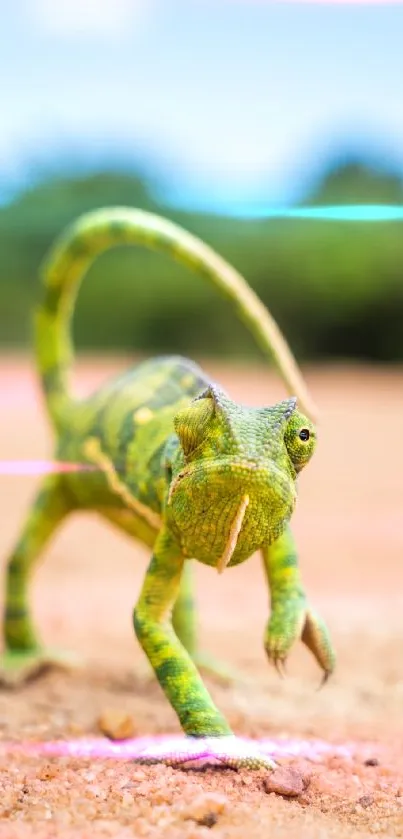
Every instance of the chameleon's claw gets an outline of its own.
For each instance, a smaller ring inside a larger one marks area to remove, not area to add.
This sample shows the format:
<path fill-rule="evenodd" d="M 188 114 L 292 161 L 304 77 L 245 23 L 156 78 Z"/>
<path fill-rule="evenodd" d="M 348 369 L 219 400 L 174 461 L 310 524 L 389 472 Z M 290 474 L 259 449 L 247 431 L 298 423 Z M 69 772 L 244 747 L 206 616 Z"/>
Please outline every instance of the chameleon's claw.
<path fill-rule="evenodd" d="M 242 768 L 253 769 L 265 768 L 271 770 L 276 768 L 274 761 L 261 751 L 259 747 L 252 741 L 243 740 L 232 735 L 227 736 L 205 737 L 198 738 L 194 737 L 173 736 L 171 740 L 146 748 L 133 762 L 150 765 L 160 763 L 177 768 L 184 769 L 194 768 L 199 769 L 209 766 L 215 766 L 237 770 Z"/>
<path fill-rule="evenodd" d="M 277 672 L 280 677 L 280 678 L 284 679 L 287 675 L 286 670 L 286 659 L 281 657 L 277 657 L 273 659 L 273 663 Z"/>
<path fill-rule="evenodd" d="M 283 678 L 286 674 L 286 663 L 288 653 L 295 642 L 300 639 L 314 656 L 323 672 L 323 677 L 320 688 L 327 682 L 334 669 L 335 663 L 335 656 L 326 625 L 312 610 L 304 609 L 293 615 L 293 622 L 281 620 L 270 621 L 269 628 L 265 640 L 265 648 L 269 661 L 273 663 L 279 675 Z"/>
<path fill-rule="evenodd" d="M 327 628 L 325 624 L 317 614 L 311 610 L 307 611 L 304 625 L 301 637 L 302 641 L 314 656 L 319 665 L 323 671 L 323 678 L 320 685 L 320 689 L 325 685 L 334 670 L 335 664 L 335 655 Z"/>
<path fill-rule="evenodd" d="M 318 691 L 322 689 L 325 685 L 329 679 L 332 674 L 332 670 L 325 670 L 319 685 L 318 687 Z"/>
<path fill-rule="evenodd" d="M 289 645 L 284 637 L 277 637 L 271 634 L 266 637 L 265 646 L 267 656 L 269 661 L 275 668 L 281 679 L 285 678 L 287 674 L 286 667 L 288 649 Z"/>

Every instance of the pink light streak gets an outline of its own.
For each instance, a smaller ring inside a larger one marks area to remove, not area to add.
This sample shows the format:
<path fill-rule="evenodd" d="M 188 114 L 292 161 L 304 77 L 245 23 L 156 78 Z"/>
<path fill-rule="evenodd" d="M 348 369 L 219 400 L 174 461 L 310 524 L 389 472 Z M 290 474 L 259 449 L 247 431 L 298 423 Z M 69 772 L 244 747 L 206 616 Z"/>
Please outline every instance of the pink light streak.
<path fill-rule="evenodd" d="M 151 747 L 166 745 L 168 750 L 173 740 L 176 749 L 181 738 L 185 744 L 185 738 L 169 735 L 141 737 L 118 742 L 99 737 L 94 737 L 54 741 L 39 741 L 0 742 L 0 756 L 22 753 L 31 757 L 45 756 L 99 759 L 112 758 L 120 760 L 134 760 L 140 757 L 142 752 Z M 291 738 L 279 738 L 254 741 L 247 738 L 237 738 L 241 743 L 258 745 L 261 752 L 269 757 L 301 757 L 313 762 L 320 762 L 330 756 L 337 756 L 348 760 L 358 756 L 365 757 L 374 753 L 372 743 L 361 744 L 350 742 L 339 744 L 328 743 L 320 739 L 306 740 Z"/>
<path fill-rule="evenodd" d="M 0 476 L 38 476 L 59 473 L 59 474 L 66 473 L 90 471 L 97 471 L 97 467 L 85 464 L 58 461 L 42 460 L 0 460 Z"/>

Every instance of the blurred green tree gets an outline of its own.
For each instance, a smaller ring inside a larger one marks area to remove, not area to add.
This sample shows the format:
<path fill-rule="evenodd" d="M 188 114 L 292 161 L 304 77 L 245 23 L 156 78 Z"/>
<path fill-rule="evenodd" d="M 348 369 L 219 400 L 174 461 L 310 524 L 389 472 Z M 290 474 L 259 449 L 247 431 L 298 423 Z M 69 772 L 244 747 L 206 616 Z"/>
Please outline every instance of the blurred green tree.
<path fill-rule="evenodd" d="M 172 211 L 154 199 L 145 179 L 130 174 L 103 172 L 92 176 L 52 177 L 23 192 L 0 211 L 0 344 L 24 348 L 30 340 L 32 308 L 40 293 L 38 269 L 48 247 L 65 226 L 83 212 L 101 206 L 124 204 L 162 213 L 200 236 L 231 262 L 245 275 L 281 324 L 295 351 L 303 358 L 348 357 L 385 361 L 403 359 L 403 238 L 400 223 L 367 224 L 352 222 L 284 220 L 241 221 L 222 217 Z M 192 355 L 229 355 L 246 359 L 257 354 L 252 341 L 230 310 L 201 279 L 163 257 L 140 249 L 120 249 L 103 256 L 91 270 L 79 296 L 75 327 L 78 348 L 137 350 L 147 352 L 180 352 Z M 376 172 L 354 160 L 347 160 L 329 168 L 304 203 L 312 205 L 360 203 L 403 203 L 402 181 L 392 175 Z"/>

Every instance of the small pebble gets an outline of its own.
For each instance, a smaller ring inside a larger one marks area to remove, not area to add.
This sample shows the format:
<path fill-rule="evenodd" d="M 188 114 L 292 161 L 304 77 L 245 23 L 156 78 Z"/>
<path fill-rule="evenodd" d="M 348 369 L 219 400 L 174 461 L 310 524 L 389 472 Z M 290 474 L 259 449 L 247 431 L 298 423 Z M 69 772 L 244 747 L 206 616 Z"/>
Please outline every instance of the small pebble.
<path fill-rule="evenodd" d="M 373 757 L 374 758 L 369 758 L 364 761 L 364 765 L 374 767 L 379 766 L 379 761 L 377 758 Z"/>
<path fill-rule="evenodd" d="M 107 710 L 102 714 L 97 723 L 99 730 L 107 737 L 112 740 L 123 740 L 131 738 L 135 735 L 135 726 L 132 717 L 126 713 L 118 710 Z"/>
<path fill-rule="evenodd" d="M 302 775 L 295 768 L 283 766 L 278 768 L 266 775 L 263 782 L 266 793 L 276 793 L 284 796 L 293 797 L 301 795 L 304 791 L 307 785 Z"/>
<path fill-rule="evenodd" d="M 49 781 L 55 778 L 58 774 L 58 769 L 56 765 L 52 764 L 45 764 L 40 770 L 37 777 L 42 781 Z"/>

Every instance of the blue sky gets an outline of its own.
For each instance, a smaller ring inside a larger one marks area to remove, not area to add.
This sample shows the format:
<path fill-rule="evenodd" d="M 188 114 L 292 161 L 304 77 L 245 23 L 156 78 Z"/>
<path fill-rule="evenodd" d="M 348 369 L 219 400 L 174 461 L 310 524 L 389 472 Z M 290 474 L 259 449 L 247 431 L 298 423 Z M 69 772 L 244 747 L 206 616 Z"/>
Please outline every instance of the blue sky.
<path fill-rule="evenodd" d="M 142 159 L 172 197 L 194 205 L 262 197 L 274 203 L 292 200 L 338 146 L 357 141 L 378 149 L 386 161 L 403 169 L 403 4 L 361 5 L 224 0 L 16 0 L 3 6 L 0 38 L 1 107 L 0 158 L 0 193 L 59 160 L 81 161 L 91 169 L 105 162 L 119 166 Z"/>

